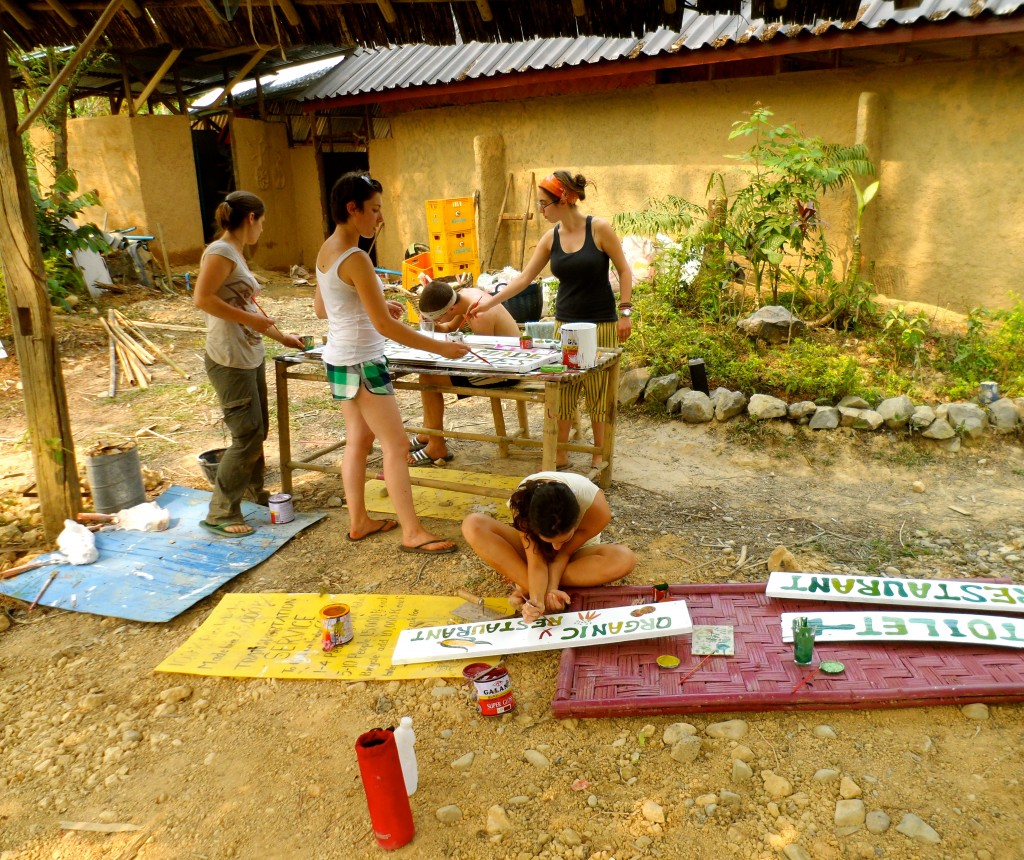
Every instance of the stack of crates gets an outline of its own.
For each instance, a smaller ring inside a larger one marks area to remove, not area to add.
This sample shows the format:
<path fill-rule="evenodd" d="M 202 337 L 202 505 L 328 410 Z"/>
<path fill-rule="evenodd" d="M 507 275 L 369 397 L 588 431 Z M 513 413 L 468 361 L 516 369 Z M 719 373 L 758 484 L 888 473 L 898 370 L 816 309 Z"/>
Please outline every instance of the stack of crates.
<path fill-rule="evenodd" d="M 429 245 L 434 277 L 446 278 L 470 272 L 475 283 L 480 271 L 479 251 L 475 226 L 475 207 L 472 197 L 426 200 L 426 219 L 430 239 Z"/>

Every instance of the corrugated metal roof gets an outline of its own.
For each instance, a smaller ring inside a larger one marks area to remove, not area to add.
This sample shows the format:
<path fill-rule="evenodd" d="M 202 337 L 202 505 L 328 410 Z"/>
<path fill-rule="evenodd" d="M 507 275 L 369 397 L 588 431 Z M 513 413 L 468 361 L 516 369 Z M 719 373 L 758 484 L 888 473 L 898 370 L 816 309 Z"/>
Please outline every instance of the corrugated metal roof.
<path fill-rule="evenodd" d="M 644 35 L 643 39 L 592 37 L 540 39 L 515 43 L 471 43 L 448 46 L 410 45 L 369 50 L 357 49 L 298 97 L 306 101 L 440 84 L 532 70 L 551 69 L 640 56 L 650 57 L 759 41 L 766 42 L 780 36 L 791 38 L 804 34 L 819 36 L 834 32 L 940 22 L 952 16 L 971 20 L 983 16 L 1009 16 L 1021 10 L 1024 0 L 925 0 L 913 8 L 897 9 L 891 0 L 870 0 L 861 7 L 856 22 L 819 20 L 809 25 L 782 25 L 736 15 L 703 15 L 690 9 L 684 12 L 680 30 L 661 29 Z"/>

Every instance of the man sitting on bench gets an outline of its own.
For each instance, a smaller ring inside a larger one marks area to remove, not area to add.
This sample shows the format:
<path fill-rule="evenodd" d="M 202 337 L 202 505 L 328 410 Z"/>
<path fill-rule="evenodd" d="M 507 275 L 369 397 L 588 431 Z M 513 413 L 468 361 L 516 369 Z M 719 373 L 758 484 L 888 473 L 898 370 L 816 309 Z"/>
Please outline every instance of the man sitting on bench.
<path fill-rule="evenodd" d="M 471 325 L 466 322 L 466 315 L 473 305 L 490 295 L 480 289 L 469 287 L 456 291 L 448 282 L 433 280 L 421 290 L 419 298 L 419 315 L 433 321 L 435 332 L 447 333 L 457 331 L 479 335 L 519 337 L 519 326 L 504 305 L 498 304 L 486 312 L 474 316 Z M 409 465 L 434 465 L 436 461 L 450 461 L 454 456 L 449 453 L 443 436 L 417 436 L 419 448 L 410 452 Z M 422 391 L 423 427 L 443 431 L 444 397 L 440 391 Z M 506 380 L 495 380 L 484 377 L 446 376 L 421 373 L 420 382 L 425 384 L 466 386 L 471 385 L 508 384 Z"/>

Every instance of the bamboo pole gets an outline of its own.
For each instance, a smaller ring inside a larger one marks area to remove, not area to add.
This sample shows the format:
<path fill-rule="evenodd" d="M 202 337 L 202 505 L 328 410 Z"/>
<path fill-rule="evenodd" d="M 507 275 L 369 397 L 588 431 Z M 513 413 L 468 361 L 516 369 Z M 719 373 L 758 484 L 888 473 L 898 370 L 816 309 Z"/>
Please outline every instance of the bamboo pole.
<path fill-rule="evenodd" d="M 108 387 L 108 396 L 112 398 L 116 397 L 117 391 L 117 381 L 118 365 L 116 347 L 116 341 L 112 334 L 108 334 L 109 340 L 109 359 L 110 365 Z"/>
<path fill-rule="evenodd" d="M 174 294 L 173 283 L 173 277 L 169 263 L 169 259 L 166 245 L 161 225 L 158 221 L 157 226 L 157 231 L 167 282 L 165 291 Z"/>
<path fill-rule="evenodd" d="M 139 359 L 143 364 L 150 365 L 156 362 L 152 355 L 126 333 L 117 322 L 113 309 L 110 309 L 108 313 L 108 322 L 110 329 L 114 335 L 122 344 L 127 349 Z"/>
<path fill-rule="evenodd" d="M 149 339 L 141 330 L 137 329 L 134 322 L 115 309 L 114 310 L 115 317 L 122 326 L 127 332 L 140 340 L 143 344 L 147 348 L 185 378 L 190 380 L 190 375 L 158 346 Z"/>
<path fill-rule="evenodd" d="M 180 325 L 167 323 L 132 320 L 132 324 L 139 328 L 164 329 L 166 330 L 199 333 L 206 333 L 206 327 Z"/>

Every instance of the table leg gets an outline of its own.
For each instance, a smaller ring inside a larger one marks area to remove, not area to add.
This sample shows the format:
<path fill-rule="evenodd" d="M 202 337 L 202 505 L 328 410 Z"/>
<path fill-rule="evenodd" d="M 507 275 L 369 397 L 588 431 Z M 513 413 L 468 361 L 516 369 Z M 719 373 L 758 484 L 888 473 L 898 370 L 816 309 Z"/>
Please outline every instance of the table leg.
<path fill-rule="evenodd" d="M 605 465 L 597 477 L 597 485 L 606 490 L 610 485 L 612 479 L 613 459 L 618 407 L 618 394 L 619 376 L 621 355 L 617 355 L 607 368 L 606 407 L 606 419 L 602 454 Z"/>
<path fill-rule="evenodd" d="M 529 438 L 530 434 L 529 429 L 529 422 L 526 402 L 521 400 L 515 401 L 519 426 L 519 435 L 523 438 Z"/>
<path fill-rule="evenodd" d="M 282 492 L 288 493 L 292 492 L 292 479 L 290 433 L 290 416 L 288 396 L 288 387 L 287 366 L 285 362 L 275 361 L 275 371 L 279 452 Z"/>
<path fill-rule="evenodd" d="M 545 383 L 542 471 L 556 471 L 556 465 L 558 442 L 558 423 L 560 391 L 560 387 L 557 382 L 549 381 Z"/>
<path fill-rule="evenodd" d="M 506 439 L 506 430 L 502 405 L 500 398 L 491 398 L 490 400 L 495 430 L 496 435 L 502 440 Z M 502 458 L 508 458 L 509 454 L 509 447 L 507 441 L 498 441 L 499 455 Z"/>

